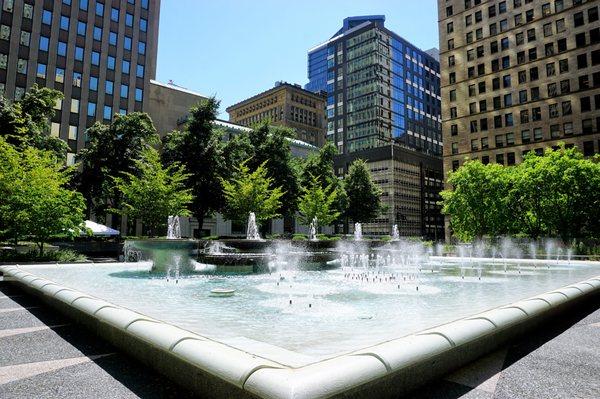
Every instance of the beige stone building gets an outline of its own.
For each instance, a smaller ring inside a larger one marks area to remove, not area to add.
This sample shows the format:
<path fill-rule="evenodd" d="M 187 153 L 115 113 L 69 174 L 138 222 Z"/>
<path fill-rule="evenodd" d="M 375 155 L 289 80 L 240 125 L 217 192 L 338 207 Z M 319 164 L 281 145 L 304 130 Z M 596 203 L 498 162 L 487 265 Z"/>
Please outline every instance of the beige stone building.
<path fill-rule="evenodd" d="M 325 103 L 326 99 L 325 94 L 318 94 L 302 89 L 300 85 L 283 82 L 277 82 L 273 88 L 226 108 L 229 115 L 229 121 L 246 126 L 250 126 L 263 120 L 270 119 L 273 124 L 285 126 L 296 129 L 297 139 L 311 144 L 320 147 L 324 144 L 326 131 Z"/>
<path fill-rule="evenodd" d="M 495 1 L 467 0 L 438 0 L 440 42 L 441 86 L 445 174 L 461 165 L 466 158 L 511 165 L 520 162 L 527 151 L 542 152 L 544 148 L 556 146 L 560 142 L 579 147 L 586 156 L 600 153 L 600 40 L 599 1 L 563 0 L 517 0 Z"/>

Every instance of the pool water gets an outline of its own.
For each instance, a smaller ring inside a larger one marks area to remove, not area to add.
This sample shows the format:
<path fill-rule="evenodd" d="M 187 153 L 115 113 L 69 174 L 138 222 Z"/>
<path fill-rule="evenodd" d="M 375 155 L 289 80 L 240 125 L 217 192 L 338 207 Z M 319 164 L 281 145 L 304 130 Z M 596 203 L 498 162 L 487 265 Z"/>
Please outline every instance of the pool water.
<path fill-rule="evenodd" d="M 150 275 L 148 262 L 76 265 L 41 265 L 22 267 L 30 272 L 69 287 L 253 353 L 273 358 L 294 356 L 298 365 L 399 337 L 570 284 L 600 275 L 600 263 L 559 263 L 554 261 L 546 266 L 508 265 L 488 264 L 469 265 L 437 261 L 414 267 L 388 266 L 368 271 L 360 268 L 339 267 L 321 271 L 299 270 L 247 275 L 201 274 L 176 279 Z M 216 288 L 235 289 L 235 296 L 219 297 L 210 294 Z M 480 277 L 477 268 L 482 268 Z"/>

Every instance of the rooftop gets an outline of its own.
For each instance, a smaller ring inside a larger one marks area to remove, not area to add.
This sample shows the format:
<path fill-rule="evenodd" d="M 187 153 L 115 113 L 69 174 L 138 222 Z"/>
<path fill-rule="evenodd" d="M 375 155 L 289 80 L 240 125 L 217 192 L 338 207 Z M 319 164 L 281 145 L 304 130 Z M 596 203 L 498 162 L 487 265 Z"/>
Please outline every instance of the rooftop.
<path fill-rule="evenodd" d="M 286 87 L 292 88 L 302 92 L 306 95 L 323 100 L 326 98 L 324 96 L 314 92 L 306 90 L 299 84 L 294 84 L 283 81 L 277 81 L 273 87 L 232 105 L 226 108 L 226 113 L 233 109 L 241 106 L 256 100 L 266 95 Z"/>

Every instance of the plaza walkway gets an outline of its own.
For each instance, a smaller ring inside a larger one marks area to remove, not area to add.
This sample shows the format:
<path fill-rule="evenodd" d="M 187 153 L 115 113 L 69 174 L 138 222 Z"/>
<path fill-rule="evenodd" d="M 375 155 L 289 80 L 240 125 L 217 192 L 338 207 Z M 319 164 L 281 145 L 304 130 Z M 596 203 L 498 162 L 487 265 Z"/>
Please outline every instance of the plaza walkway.
<path fill-rule="evenodd" d="M 99 339 L 84 328 L 63 317 L 34 297 L 24 294 L 0 279 L 0 399 L 20 398 L 183 398 L 191 396 L 188 392 L 120 353 L 117 349 Z M 600 299 L 597 303 L 583 307 L 539 334 L 530 336 L 496 352 L 412 394 L 410 398 L 452 399 L 459 398 L 467 399 L 574 398 L 600 399 Z"/>

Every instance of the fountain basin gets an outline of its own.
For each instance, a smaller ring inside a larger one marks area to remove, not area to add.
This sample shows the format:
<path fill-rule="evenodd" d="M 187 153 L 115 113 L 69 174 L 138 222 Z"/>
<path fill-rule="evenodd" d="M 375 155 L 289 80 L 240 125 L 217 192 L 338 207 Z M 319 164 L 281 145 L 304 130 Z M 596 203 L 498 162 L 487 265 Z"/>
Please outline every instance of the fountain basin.
<path fill-rule="evenodd" d="M 170 270 L 174 271 L 177 270 L 181 273 L 185 274 L 190 273 L 194 270 L 194 266 L 191 261 L 195 251 L 198 247 L 198 243 L 196 240 L 180 239 L 155 238 L 153 239 L 126 240 L 124 248 L 126 260 L 128 257 L 128 253 L 136 253 L 137 260 L 149 260 L 153 262 L 152 273 L 166 273 Z"/>
<path fill-rule="evenodd" d="M 5 278 L 40 298 L 91 329 L 123 350 L 204 397 L 256 397 L 272 399 L 338 397 L 397 397 L 435 377 L 442 375 L 553 319 L 568 311 L 583 301 L 597 300 L 600 290 L 600 277 L 589 278 L 499 306 L 404 336 L 298 365 L 292 354 L 275 352 L 258 354 L 215 341 L 209 337 L 180 328 L 98 297 L 66 287 L 39 274 L 48 274 L 49 265 L 37 267 L 0 266 Z M 311 330 L 305 328 L 301 333 L 309 334 Z M 272 317 L 268 322 L 276 326 Z"/>

